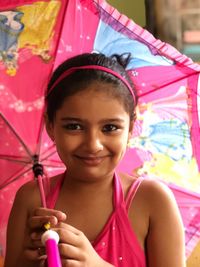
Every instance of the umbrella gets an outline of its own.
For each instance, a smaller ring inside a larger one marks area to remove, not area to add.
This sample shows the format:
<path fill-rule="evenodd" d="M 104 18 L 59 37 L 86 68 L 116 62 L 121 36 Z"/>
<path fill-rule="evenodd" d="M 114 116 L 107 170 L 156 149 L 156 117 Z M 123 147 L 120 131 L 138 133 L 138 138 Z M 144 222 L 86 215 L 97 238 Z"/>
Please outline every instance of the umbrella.
<path fill-rule="evenodd" d="M 0 223 L 0 243 L 3 249 L 3 254 L 5 247 L 5 236 L 8 217 L 15 193 L 22 184 L 34 178 L 32 170 L 34 164 L 38 165 L 38 160 L 44 167 L 44 172 L 48 172 L 49 175 L 62 171 L 63 167 L 55 151 L 55 146 L 48 137 L 43 128 L 44 91 L 50 74 L 53 68 L 53 59 L 55 55 L 62 20 L 58 19 L 62 14 L 63 10 L 58 2 L 20 1 L 0 1 L 0 89 L 0 130 L 1 134 L 0 141 L 0 166 L 2 173 L 0 181 L 0 208 L 1 212 Z"/>
<path fill-rule="evenodd" d="M 186 252 L 188 257 L 200 237 L 200 227 L 199 223 L 200 209 L 200 195 L 197 193 L 199 189 L 200 152 L 198 148 L 200 143 L 199 122 L 199 78 L 200 66 L 178 52 L 175 48 L 156 39 L 150 33 L 139 26 L 108 4 L 103 0 L 46 1 L 26 0 L 3 1 L 0 10 L 0 21 L 3 25 L 0 29 L 2 44 L 0 44 L 0 103 L 1 107 L 0 120 L 1 133 L 0 164 L 3 175 L 0 181 L 1 189 L 1 199 L 13 201 L 8 196 L 8 191 L 14 195 L 15 189 L 27 180 L 33 178 L 30 172 L 34 163 L 42 163 L 46 168 L 45 172 L 59 171 L 62 166 L 57 157 L 54 145 L 50 141 L 43 126 L 43 94 L 51 72 L 65 59 L 77 54 L 85 52 L 101 52 L 107 55 L 118 53 L 131 53 L 131 59 L 128 70 L 136 87 L 139 98 L 137 117 L 130 146 L 123 161 L 118 168 L 119 172 L 136 172 L 140 175 L 148 175 L 164 181 L 170 186 L 174 193 L 181 212 L 186 230 Z M 0 227 L 6 226 L 7 214 L 4 222 L 0 223 Z M 12 186 L 11 192 L 7 189 Z M 4 25 L 7 30 L 2 30 Z M 12 184 L 17 184 L 14 189 Z"/>

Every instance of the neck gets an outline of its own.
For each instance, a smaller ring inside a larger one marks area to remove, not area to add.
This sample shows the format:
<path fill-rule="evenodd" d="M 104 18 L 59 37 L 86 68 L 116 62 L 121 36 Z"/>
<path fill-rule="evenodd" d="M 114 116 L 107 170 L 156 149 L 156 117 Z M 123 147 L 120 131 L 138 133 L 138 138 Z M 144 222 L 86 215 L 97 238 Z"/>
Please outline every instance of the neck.
<path fill-rule="evenodd" d="M 69 173 L 66 173 L 66 174 L 63 186 L 64 187 L 68 190 L 81 193 L 88 192 L 92 193 L 93 190 L 96 193 L 100 191 L 104 191 L 107 189 L 112 187 L 113 181 L 114 173 L 109 173 L 108 175 L 101 177 L 97 177 L 99 178 L 94 180 L 90 179 L 87 179 L 87 177 L 75 177 Z"/>

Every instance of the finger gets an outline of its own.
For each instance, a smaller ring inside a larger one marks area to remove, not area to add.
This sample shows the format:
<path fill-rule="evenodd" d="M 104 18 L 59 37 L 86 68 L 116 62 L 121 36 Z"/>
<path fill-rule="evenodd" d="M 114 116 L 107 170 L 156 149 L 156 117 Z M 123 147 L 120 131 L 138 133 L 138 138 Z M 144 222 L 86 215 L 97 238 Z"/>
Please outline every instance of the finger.
<path fill-rule="evenodd" d="M 83 242 L 84 244 L 87 240 L 89 242 L 83 233 L 75 228 L 69 225 L 62 223 L 57 224 L 61 227 L 57 228 L 53 228 L 53 230 L 57 232 L 59 236 L 60 240 L 59 242 L 69 244 L 80 248 L 81 247 L 83 246 Z"/>
<path fill-rule="evenodd" d="M 76 260 L 81 261 L 82 258 L 83 260 L 83 257 L 80 249 L 74 246 L 68 244 L 60 243 L 58 244 L 59 250 L 59 251 L 61 258 L 69 259 L 73 259 Z"/>
<path fill-rule="evenodd" d="M 66 214 L 61 211 L 56 210 L 52 209 L 44 208 L 38 207 L 40 208 L 36 208 L 34 212 L 34 215 L 37 216 L 52 216 L 56 217 L 58 221 L 65 221 L 67 217 Z"/>
<path fill-rule="evenodd" d="M 43 243 L 41 242 L 41 238 L 37 240 L 33 240 L 32 238 L 31 242 L 31 246 L 29 247 L 34 248 L 43 247 Z"/>
<path fill-rule="evenodd" d="M 31 236 L 31 240 L 32 242 L 36 241 L 41 240 L 41 237 L 44 232 L 33 232 L 32 234 L 31 232 L 30 238 Z"/>
<path fill-rule="evenodd" d="M 38 249 L 31 249 L 27 248 L 26 250 L 25 248 L 24 255 L 27 259 L 28 259 L 32 261 L 37 261 L 43 259 L 44 259 L 48 256 L 46 256 L 44 251 L 43 250 L 39 248 L 40 249 L 36 248 Z"/>
<path fill-rule="evenodd" d="M 30 234 L 31 241 L 32 243 L 35 242 L 40 241 L 41 243 L 41 238 L 45 231 L 39 231 L 41 232 L 38 231 L 36 232 L 34 232 Z"/>
<path fill-rule="evenodd" d="M 61 262 L 63 267 L 81 267 L 82 266 L 80 262 L 81 261 L 79 261 L 72 259 L 62 259 Z"/>
<path fill-rule="evenodd" d="M 34 249 L 33 250 L 38 248 L 39 246 L 40 248 L 44 247 L 44 245 L 41 240 L 41 237 L 43 233 L 33 233 L 28 237 L 30 238 L 26 238 L 25 245 L 26 243 L 26 248 L 30 249 Z"/>
<path fill-rule="evenodd" d="M 67 231 L 64 229 L 53 229 L 58 233 L 59 237 L 60 240 L 58 241 L 61 243 L 69 244 L 74 246 L 78 246 L 79 244 L 79 239 L 78 235 L 75 234 L 71 232 Z"/>
<path fill-rule="evenodd" d="M 58 228 L 62 228 L 75 234 L 76 235 L 80 235 L 83 233 L 81 231 L 71 225 L 67 224 L 68 223 L 59 222 L 58 223 L 55 228 L 55 229 Z"/>
<path fill-rule="evenodd" d="M 40 229 L 41 227 L 41 231 L 43 230 L 44 232 L 43 225 L 48 222 L 50 223 L 50 225 L 54 226 L 58 223 L 58 219 L 54 216 L 53 215 L 51 216 L 43 215 L 45 216 L 34 216 L 30 218 L 29 219 L 28 224 L 31 229 L 35 229 L 36 228 Z"/>
<path fill-rule="evenodd" d="M 35 231 L 30 234 L 31 242 L 31 244 L 33 248 L 37 247 L 42 246 L 41 239 L 42 236 L 44 232 L 44 230 L 42 226 L 44 221 L 46 221 L 48 218 L 50 222 L 51 221 L 51 225 L 52 226 L 57 223 L 52 221 L 50 217 L 44 217 L 46 218 L 41 217 L 37 216 L 39 217 L 32 217 L 30 220 L 29 224 L 31 228 L 35 230 Z M 71 240 L 74 240 L 75 241 L 74 245 L 78 242 L 74 236 L 74 235 L 79 236 L 81 232 L 77 229 L 70 225 L 63 223 L 58 223 L 55 228 L 53 227 L 54 228 L 51 227 L 52 230 L 56 231 L 60 237 L 60 241 L 65 242 L 71 242 Z M 65 238 L 66 235 L 68 235 L 68 239 Z"/>

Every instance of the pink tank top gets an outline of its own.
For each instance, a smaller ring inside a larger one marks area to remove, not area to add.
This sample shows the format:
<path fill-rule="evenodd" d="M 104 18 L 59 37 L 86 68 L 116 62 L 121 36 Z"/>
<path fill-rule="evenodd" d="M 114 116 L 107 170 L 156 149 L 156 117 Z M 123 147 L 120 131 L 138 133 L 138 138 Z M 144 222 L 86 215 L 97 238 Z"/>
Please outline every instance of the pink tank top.
<path fill-rule="evenodd" d="M 125 201 L 124 198 L 122 188 L 120 181 L 116 173 L 114 179 L 114 192 L 113 197 L 114 205 L 114 209 L 111 215 L 103 229 L 99 235 L 93 243 L 93 246 L 97 253 L 106 261 L 110 263 L 116 267 L 146 267 L 146 263 L 145 254 L 139 243 L 133 230 L 130 223 L 128 216 L 128 212 L 129 208 L 140 185 L 144 178 L 139 178 L 132 184 Z M 47 198 L 47 208 L 54 208 L 62 185 L 63 179 L 60 179 L 56 185 L 50 193 Z"/>

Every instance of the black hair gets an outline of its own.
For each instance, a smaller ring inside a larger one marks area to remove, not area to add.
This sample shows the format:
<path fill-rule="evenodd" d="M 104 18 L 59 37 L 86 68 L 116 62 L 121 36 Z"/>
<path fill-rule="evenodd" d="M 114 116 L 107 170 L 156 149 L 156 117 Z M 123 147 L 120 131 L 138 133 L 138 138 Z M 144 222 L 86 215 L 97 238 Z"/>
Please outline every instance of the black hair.
<path fill-rule="evenodd" d="M 66 98 L 86 89 L 88 86 L 94 82 L 99 82 L 108 83 L 113 86 L 108 86 L 107 92 L 120 101 L 121 101 L 125 109 L 130 116 L 131 121 L 135 118 L 135 108 L 137 103 L 137 99 L 136 92 L 130 77 L 125 69 L 128 64 L 130 60 L 130 54 L 114 55 L 108 57 L 102 54 L 96 53 L 86 53 L 70 58 L 65 61 L 56 69 L 51 78 L 47 88 L 46 97 L 46 109 L 48 118 L 50 122 L 53 122 L 57 111 L 62 105 Z M 57 80 L 62 74 L 62 73 L 73 67 L 87 66 L 85 65 L 98 65 L 109 68 L 121 75 L 124 79 L 125 78 L 130 85 L 135 96 L 135 100 L 126 86 L 120 79 L 116 77 L 111 74 L 104 71 L 92 69 L 88 70 L 88 69 L 77 70 L 71 74 L 67 76 L 57 84 L 53 90 L 49 92 L 51 88 Z"/>

